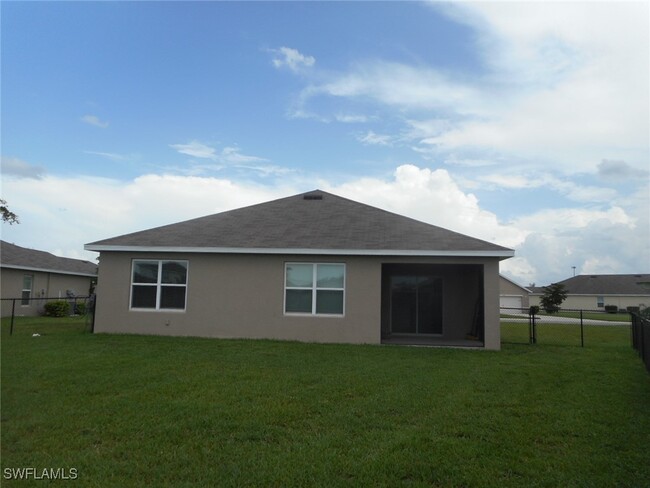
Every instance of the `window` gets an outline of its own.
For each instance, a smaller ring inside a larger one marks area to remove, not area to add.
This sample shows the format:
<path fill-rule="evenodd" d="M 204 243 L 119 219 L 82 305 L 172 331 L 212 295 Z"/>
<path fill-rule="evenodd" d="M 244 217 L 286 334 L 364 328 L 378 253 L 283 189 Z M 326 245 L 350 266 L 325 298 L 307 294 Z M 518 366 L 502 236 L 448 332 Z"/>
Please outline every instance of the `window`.
<path fill-rule="evenodd" d="M 604 301 L 604 297 L 602 296 L 597 296 L 597 307 L 604 307 L 605 305 Z"/>
<path fill-rule="evenodd" d="M 345 265 L 338 264 L 286 263 L 285 268 L 285 314 L 344 315 Z"/>
<path fill-rule="evenodd" d="M 23 275 L 23 284 L 21 298 L 21 306 L 29 306 L 31 302 L 31 296 L 33 284 L 33 275 Z"/>
<path fill-rule="evenodd" d="M 132 271 L 131 300 L 131 309 L 158 310 L 186 310 L 186 298 L 188 261 L 154 260 L 134 260 Z"/>

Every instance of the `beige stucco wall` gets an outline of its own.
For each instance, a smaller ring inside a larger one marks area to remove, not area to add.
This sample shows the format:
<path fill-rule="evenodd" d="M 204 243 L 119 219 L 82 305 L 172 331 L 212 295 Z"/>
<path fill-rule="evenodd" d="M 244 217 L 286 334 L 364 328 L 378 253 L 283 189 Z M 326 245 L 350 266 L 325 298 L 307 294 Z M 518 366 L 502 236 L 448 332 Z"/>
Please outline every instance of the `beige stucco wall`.
<path fill-rule="evenodd" d="M 485 324 L 485 349 L 499 350 L 501 345 L 500 336 L 500 318 L 499 295 L 500 291 L 499 282 L 499 263 L 497 259 L 487 260 L 484 269 L 484 302 Z"/>
<path fill-rule="evenodd" d="M 457 259 L 453 261 L 439 258 L 387 258 L 368 256 L 309 256 L 214 254 L 172 254 L 140 253 L 136 256 L 127 253 L 103 252 L 100 259 L 95 327 L 95 332 L 177 335 L 229 338 L 262 338 L 319 342 L 354 343 L 381 343 L 381 305 L 382 263 L 446 263 L 484 264 L 485 312 L 486 325 L 485 348 L 496 349 L 500 348 L 498 259 Z M 344 263 L 346 267 L 345 313 L 343 317 L 297 316 L 284 314 L 284 271 L 286 262 L 323 262 Z M 189 261 L 187 307 L 184 312 L 129 311 L 131 264 L 133 257 L 140 259 L 185 259 Z M 459 296 L 458 310 L 467 310 L 467 303 L 462 303 L 462 292 Z"/>
<path fill-rule="evenodd" d="M 21 305 L 20 299 L 15 302 L 15 316 L 34 316 L 39 315 L 46 300 L 42 300 L 39 298 L 51 298 L 66 297 L 66 290 L 74 290 L 76 295 L 88 295 L 91 279 L 87 277 L 9 268 L 0 268 L 1 298 L 22 298 L 23 276 L 28 275 L 33 276 L 32 299 L 29 305 Z M 3 299 L 1 313 L 3 317 L 11 315 L 12 301 Z"/>
<path fill-rule="evenodd" d="M 506 296 L 521 297 L 522 303 L 522 308 L 528 308 L 530 303 L 529 298 L 529 293 L 513 283 L 502 277 L 501 276 L 499 281 L 500 285 L 500 296 Z"/>

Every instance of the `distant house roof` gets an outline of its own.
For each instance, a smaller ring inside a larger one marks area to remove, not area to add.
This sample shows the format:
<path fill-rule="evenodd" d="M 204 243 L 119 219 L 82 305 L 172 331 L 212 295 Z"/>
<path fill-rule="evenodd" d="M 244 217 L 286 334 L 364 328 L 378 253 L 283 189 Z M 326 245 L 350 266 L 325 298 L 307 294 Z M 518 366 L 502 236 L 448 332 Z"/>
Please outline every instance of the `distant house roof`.
<path fill-rule="evenodd" d="M 567 291 L 571 295 L 595 295 L 599 296 L 608 295 L 650 295 L 650 274 L 618 274 L 616 275 L 580 275 L 558 282 L 564 285 Z M 543 293 L 543 288 L 536 287 L 534 292 Z"/>
<path fill-rule="evenodd" d="M 531 289 L 529 286 L 528 288 L 521 285 L 509 278 L 502 274 L 499 274 L 500 278 L 510 283 L 514 286 L 521 289 L 523 292 L 527 293 L 531 293 Z"/>
<path fill-rule="evenodd" d="M 86 244 L 85 249 L 95 251 L 172 251 L 229 253 L 358 254 L 385 255 L 488 256 L 506 258 L 515 255 L 513 250 L 318 190 L 225 212 Z"/>
<path fill-rule="evenodd" d="M 4 241 L 0 241 L 0 266 L 4 268 L 10 268 L 37 271 L 86 276 L 97 276 L 97 265 L 88 261 L 83 260 L 60 257 L 47 252 L 30 249 L 18 246 Z"/>

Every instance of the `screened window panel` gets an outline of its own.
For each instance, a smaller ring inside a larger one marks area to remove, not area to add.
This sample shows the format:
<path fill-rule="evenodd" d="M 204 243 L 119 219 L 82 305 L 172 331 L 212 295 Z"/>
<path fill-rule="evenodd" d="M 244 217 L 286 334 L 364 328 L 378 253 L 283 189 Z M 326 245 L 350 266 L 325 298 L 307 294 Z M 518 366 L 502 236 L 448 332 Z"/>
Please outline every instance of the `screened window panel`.
<path fill-rule="evenodd" d="M 317 266 L 317 288 L 344 288 L 344 266 L 337 264 L 321 264 Z"/>
<path fill-rule="evenodd" d="M 143 286 L 133 285 L 132 290 L 131 308 L 156 308 L 157 288 L 156 286 Z"/>
<path fill-rule="evenodd" d="M 391 321 L 391 333 L 424 334 L 442 334 L 442 279 L 434 276 L 413 276 L 391 276 L 391 283 L 390 313 Z"/>
<path fill-rule="evenodd" d="M 33 277 L 30 275 L 24 275 L 23 280 L 23 290 L 31 290 L 32 288 L 32 283 Z"/>
<path fill-rule="evenodd" d="M 286 271 L 286 286 L 289 287 L 312 288 L 313 284 L 313 264 L 292 264 L 287 266 Z"/>
<path fill-rule="evenodd" d="M 442 283 L 442 279 L 433 277 L 425 277 L 420 280 L 418 288 L 418 333 L 435 334 L 442 334 L 442 310 L 443 304 Z"/>
<path fill-rule="evenodd" d="M 178 286 L 162 286 L 161 290 L 160 309 L 185 309 L 185 304 L 186 288 Z"/>
<path fill-rule="evenodd" d="M 21 296 L 21 305 L 29 305 L 30 303 L 31 293 L 32 289 L 33 277 L 32 275 L 23 275 L 23 286 Z"/>
<path fill-rule="evenodd" d="M 164 284 L 186 284 L 187 280 L 187 262 L 171 261 L 162 261 L 162 271 L 161 282 Z"/>
<path fill-rule="evenodd" d="M 134 261 L 133 268 L 133 283 L 157 283 L 158 279 L 158 262 L 138 261 Z"/>
<path fill-rule="evenodd" d="M 302 290 L 288 289 L 286 292 L 286 303 L 285 310 L 289 313 L 312 313 L 312 290 Z"/>
<path fill-rule="evenodd" d="M 343 314 L 343 291 L 333 290 L 317 290 L 316 311 L 317 314 Z"/>

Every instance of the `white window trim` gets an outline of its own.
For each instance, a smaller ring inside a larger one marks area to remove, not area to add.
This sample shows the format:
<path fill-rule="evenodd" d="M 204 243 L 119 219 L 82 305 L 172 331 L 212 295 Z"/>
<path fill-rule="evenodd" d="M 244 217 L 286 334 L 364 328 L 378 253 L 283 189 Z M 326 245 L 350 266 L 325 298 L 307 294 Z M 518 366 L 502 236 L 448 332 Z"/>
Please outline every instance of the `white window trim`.
<path fill-rule="evenodd" d="M 30 275 L 26 274 L 24 275 L 23 276 L 23 287 L 21 291 L 21 307 L 27 307 L 31 306 L 33 288 L 34 284 L 34 275 Z M 30 277 L 30 288 L 28 289 L 24 288 L 24 282 L 26 277 Z M 27 292 L 29 293 L 28 298 L 28 303 L 23 303 L 24 298 L 23 300 L 22 294 L 26 292 Z"/>
<path fill-rule="evenodd" d="M 129 307 L 129 311 L 148 312 L 157 312 L 184 313 L 187 308 L 188 289 L 189 277 L 189 261 L 176 259 L 132 259 L 130 282 Z M 181 287 L 185 287 L 185 301 L 182 309 L 168 308 L 160 308 L 161 290 L 163 286 Z M 174 262 L 185 263 L 186 271 L 186 280 L 185 284 L 162 284 L 162 262 Z M 156 287 L 156 307 L 152 308 L 132 307 L 133 286 L 147 286 Z M 157 263 L 158 268 L 157 283 L 133 283 L 135 262 L 142 262 Z"/>
<path fill-rule="evenodd" d="M 341 318 L 345 316 L 346 304 L 346 288 L 347 278 L 346 280 L 347 271 L 346 264 L 337 262 L 285 262 L 284 272 L 283 295 L 283 312 L 285 316 L 325 317 L 336 318 Z M 342 314 L 325 314 L 316 312 L 317 300 L 317 291 L 340 291 L 343 293 Z M 335 265 L 343 267 L 343 288 L 326 288 L 317 286 L 317 265 Z M 287 290 L 311 290 L 312 294 L 312 313 L 302 312 L 287 312 L 286 307 Z M 287 286 L 287 268 L 292 265 L 312 265 L 312 287 L 291 287 Z"/>

